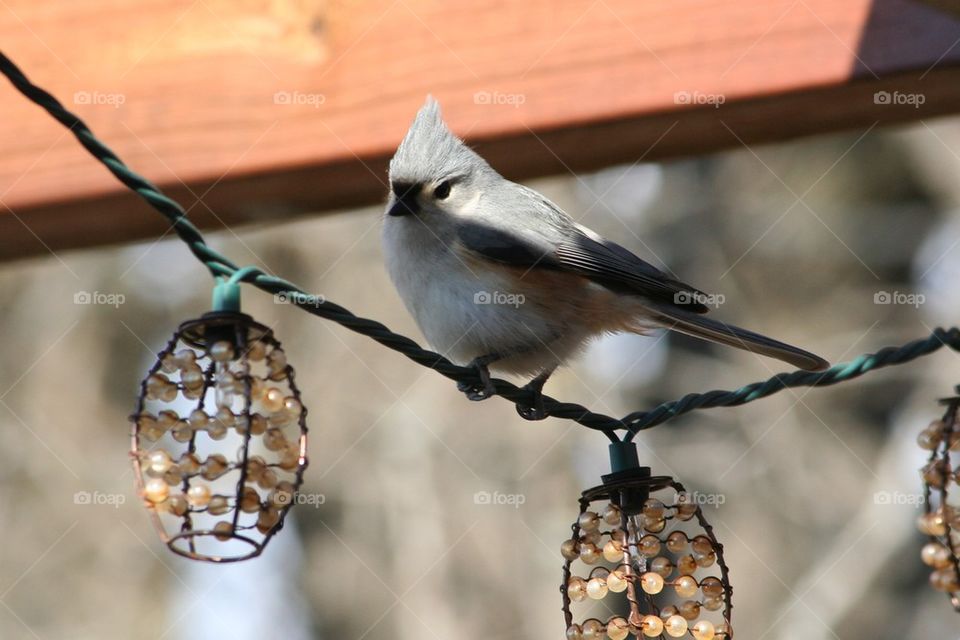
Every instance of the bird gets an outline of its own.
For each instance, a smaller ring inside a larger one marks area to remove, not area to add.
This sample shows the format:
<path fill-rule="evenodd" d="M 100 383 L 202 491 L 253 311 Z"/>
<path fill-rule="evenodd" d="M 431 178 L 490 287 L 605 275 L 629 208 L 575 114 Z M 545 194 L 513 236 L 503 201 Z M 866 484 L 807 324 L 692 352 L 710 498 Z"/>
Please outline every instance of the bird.
<path fill-rule="evenodd" d="M 389 189 L 381 235 L 386 268 L 397 292 L 431 346 L 454 363 L 475 368 L 479 382 L 457 384 L 470 400 L 481 400 L 495 394 L 489 371 L 525 376 L 534 401 L 528 406 L 516 406 L 522 417 L 533 420 L 545 418 L 542 389 L 555 370 L 577 355 L 592 339 L 603 334 L 626 332 L 644 335 L 662 328 L 774 358 L 808 371 L 821 371 L 831 366 L 822 357 L 772 338 L 707 317 L 707 294 L 680 281 L 581 224 L 537 191 L 506 179 L 446 126 L 438 102 L 429 95 L 388 164 Z"/>

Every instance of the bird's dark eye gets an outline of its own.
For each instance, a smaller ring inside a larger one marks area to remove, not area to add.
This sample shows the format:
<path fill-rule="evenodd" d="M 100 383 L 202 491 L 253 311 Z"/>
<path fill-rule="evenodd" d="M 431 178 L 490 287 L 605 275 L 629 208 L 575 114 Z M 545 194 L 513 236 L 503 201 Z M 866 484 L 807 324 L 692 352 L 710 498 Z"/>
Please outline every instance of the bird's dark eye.
<path fill-rule="evenodd" d="M 450 181 L 443 181 L 435 188 L 434 192 L 434 196 L 438 199 L 442 200 L 447 198 L 450 194 L 451 190 L 451 185 Z"/>

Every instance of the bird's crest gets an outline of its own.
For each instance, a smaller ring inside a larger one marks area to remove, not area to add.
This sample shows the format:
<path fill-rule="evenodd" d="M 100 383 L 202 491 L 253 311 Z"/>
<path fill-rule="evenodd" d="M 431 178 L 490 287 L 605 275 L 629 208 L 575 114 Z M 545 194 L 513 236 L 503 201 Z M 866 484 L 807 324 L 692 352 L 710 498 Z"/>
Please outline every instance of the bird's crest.
<path fill-rule="evenodd" d="M 411 126 L 390 162 L 390 180 L 413 183 L 427 183 L 445 178 L 454 174 L 466 174 L 488 166 L 486 162 L 451 132 L 443 120 L 439 104 L 432 96 L 428 96 L 425 103 L 418 112 Z"/>

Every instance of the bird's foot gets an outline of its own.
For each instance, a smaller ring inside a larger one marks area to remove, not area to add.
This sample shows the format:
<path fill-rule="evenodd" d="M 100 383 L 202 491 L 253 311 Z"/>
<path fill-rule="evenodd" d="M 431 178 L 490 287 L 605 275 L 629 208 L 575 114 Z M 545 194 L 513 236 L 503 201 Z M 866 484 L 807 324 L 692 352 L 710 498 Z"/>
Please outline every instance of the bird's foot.
<path fill-rule="evenodd" d="M 539 390 L 534 390 L 534 401 L 532 406 L 517 404 L 516 407 L 517 413 L 523 418 L 530 421 L 538 421 L 546 419 L 549 415 L 545 409 L 543 401 L 543 393 Z"/>
<path fill-rule="evenodd" d="M 517 413 L 524 419 L 532 421 L 538 421 L 546 419 L 550 415 L 545 409 L 542 390 L 544 385 L 552 372 L 552 370 L 534 378 L 521 389 L 533 392 L 533 400 L 532 405 L 516 404 Z"/>
<path fill-rule="evenodd" d="M 457 383 L 458 390 L 465 394 L 468 399 L 472 401 L 481 401 L 487 399 L 495 394 L 495 388 L 492 382 L 488 367 L 488 364 L 492 361 L 490 357 L 486 356 L 481 356 L 470 362 L 467 366 L 475 369 L 480 379 L 480 384 L 461 381 Z"/>

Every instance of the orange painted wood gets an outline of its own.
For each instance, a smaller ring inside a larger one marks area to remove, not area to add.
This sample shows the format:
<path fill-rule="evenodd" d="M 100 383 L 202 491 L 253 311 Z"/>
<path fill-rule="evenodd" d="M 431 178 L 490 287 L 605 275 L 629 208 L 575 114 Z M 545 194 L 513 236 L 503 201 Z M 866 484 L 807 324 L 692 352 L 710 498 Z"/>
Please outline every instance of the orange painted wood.
<path fill-rule="evenodd" d="M 640 0 L 461 0 L 298 0 L 5 0 L 0 5 L 0 46 L 39 84 L 64 100 L 127 162 L 185 205 L 201 227 L 219 228 L 377 202 L 385 197 L 385 164 L 427 92 L 439 98 L 450 124 L 507 176 L 522 178 L 625 162 L 703 153 L 732 146 L 957 112 L 960 107 L 960 19 L 915 0 L 766 0 L 679 0 L 671 3 Z M 5 83 L 0 85 L 0 259 L 160 235 L 167 229 L 163 219 L 129 194 L 56 123 Z"/>

